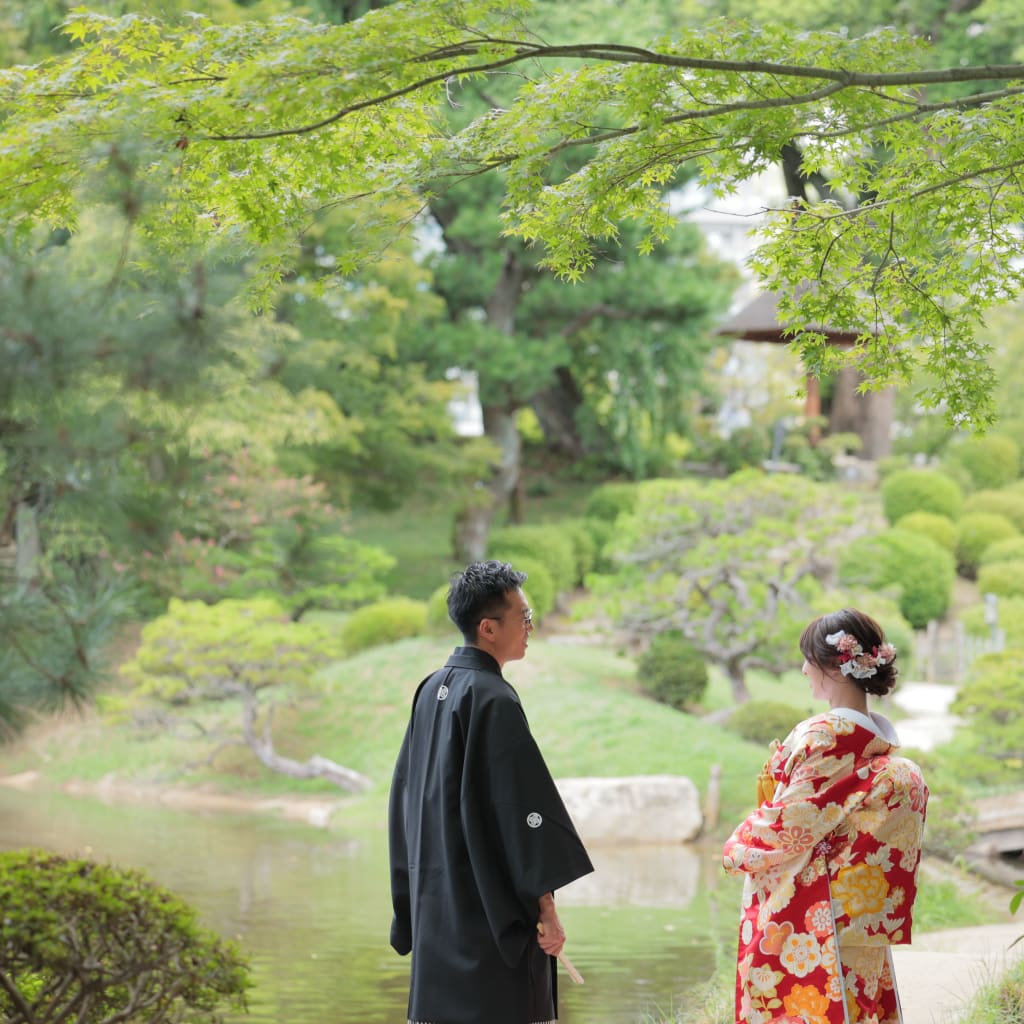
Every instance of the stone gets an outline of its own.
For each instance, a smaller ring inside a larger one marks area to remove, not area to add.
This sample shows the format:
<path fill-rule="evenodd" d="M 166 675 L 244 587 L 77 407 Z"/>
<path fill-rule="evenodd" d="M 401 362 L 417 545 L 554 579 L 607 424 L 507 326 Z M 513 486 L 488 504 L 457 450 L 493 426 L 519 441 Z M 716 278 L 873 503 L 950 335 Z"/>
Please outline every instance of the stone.
<path fill-rule="evenodd" d="M 676 844 L 689 842 L 698 837 L 703 825 L 699 791 L 690 778 L 668 775 L 653 775 L 609 778 L 595 777 L 556 779 L 557 786 L 584 844 Z"/>

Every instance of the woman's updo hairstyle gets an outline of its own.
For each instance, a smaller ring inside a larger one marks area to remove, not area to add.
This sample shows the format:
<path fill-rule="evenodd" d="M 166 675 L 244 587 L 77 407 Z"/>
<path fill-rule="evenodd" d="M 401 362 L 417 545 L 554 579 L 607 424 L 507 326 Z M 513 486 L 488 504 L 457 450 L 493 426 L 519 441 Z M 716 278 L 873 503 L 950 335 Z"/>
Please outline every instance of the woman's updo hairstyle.
<path fill-rule="evenodd" d="M 815 619 L 806 626 L 800 638 L 800 650 L 807 661 L 822 670 L 829 671 L 840 669 L 840 650 L 834 645 L 827 642 L 826 637 L 841 632 L 851 635 L 861 646 L 866 653 L 870 654 L 885 644 L 884 632 L 878 623 L 868 615 L 855 609 L 844 609 Z M 852 674 L 845 676 L 867 694 L 881 696 L 891 693 L 899 676 L 894 657 L 884 665 L 877 665 L 874 674 L 863 678 L 857 678 Z"/>

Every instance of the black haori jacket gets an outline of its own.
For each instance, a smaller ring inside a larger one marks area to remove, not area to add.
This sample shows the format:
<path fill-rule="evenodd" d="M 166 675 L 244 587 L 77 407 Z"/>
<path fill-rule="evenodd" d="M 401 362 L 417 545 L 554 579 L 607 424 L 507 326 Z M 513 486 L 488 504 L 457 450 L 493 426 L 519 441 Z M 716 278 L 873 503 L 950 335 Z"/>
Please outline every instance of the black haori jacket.
<path fill-rule="evenodd" d="M 536 931 L 539 898 L 594 870 L 530 731 L 520 700 L 492 657 L 478 648 L 457 648 L 444 667 L 422 682 L 414 697 L 411 718 L 395 767 L 389 810 L 392 901 L 394 909 L 390 943 L 399 954 L 413 953 L 408 1020 L 424 1024 L 546 1024 L 557 1019 L 555 961 L 538 947 Z"/>

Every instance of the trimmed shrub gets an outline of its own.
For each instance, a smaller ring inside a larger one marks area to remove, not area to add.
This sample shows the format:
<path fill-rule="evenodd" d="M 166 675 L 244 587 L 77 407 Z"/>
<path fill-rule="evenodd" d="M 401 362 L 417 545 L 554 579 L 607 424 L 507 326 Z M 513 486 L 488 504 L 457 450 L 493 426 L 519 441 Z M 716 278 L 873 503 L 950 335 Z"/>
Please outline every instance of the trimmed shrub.
<path fill-rule="evenodd" d="M 790 705 L 779 702 L 765 701 L 751 701 L 737 707 L 726 722 L 726 727 L 748 741 L 767 746 L 774 740 L 782 741 L 789 733 L 807 714 L 796 709 Z"/>
<path fill-rule="evenodd" d="M 1000 597 L 1024 597 L 1024 560 L 1018 561 L 1009 560 L 982 566 L 979 570 L 977 576 L 977 586 L 982 594 L 992 593 Z"/>
<path fill-rule="evenodd" d="M 577 580 L 575 548 L 568 534 L 555 525 L 519 525 L 500 528 L 492 531 L 489 540 L 490 557 L 510 562 L 517 569 L 523 556 L 542 563 L 547 569 L 555 589 L 555 596 L 573 590 Z"/>
<path fill-rule="evenodd" d="M 572 544 L 575 561 L 575 574 L 574 585 L 579 586 L 583 584 L 587 574 L 594 569 L 597 556 L 598 546 L 594 534 L 591 530 L 588 520 L 581 518 L 571 518 L 558 521 L 557 528 L 563 531 Z"/>
<path fill-rule="evenodd" d="M 200 926 L 196 912 L 173 893 L 156 885 L 141 872 L 35 850 L 0 852 L 0 961 L 5 983 L 0 990 L 0 1020 L 9 1021 L 31 1020 L 43 1024 L 71 1019 L 82 1024 L 99 1024 L 103 1021 L 212 1021 L 221 1019 L 217 1009 L 222 1004 L 243 1012 L 250 982 L 248 963 L 236 947 Z"/>
<path fill-rule="evenodd" d="M 551 574 L 543 563 L 536 558 L 513 556 L 503 553 L 498 553 L 494 557 L 504 561 L 511 561 L 516 569 L 527 574 L 527 578 L 522 588 L 532 610 L 534 621 L 539 624 L 544 617 L 552 612 L 555 606 L 557 594 Z"/>
<path fill-rule="evenodd" d="M 983 553 L 993 543 L 1019 536 L 1019 532 L 1012 522 L 1004 516 L 995 514 L 976 513 L 962 516 L 957 523 L 957 542 L 956 553 L 960 573 L 970 578 L 975 576 Z"/>
<path fill-rule="evenodd" d="M 609 482 L 598 486 L 589 496 L 584 508 L 584 517 L 593 518 L 614 522 L 621 513 L 634 511 L 637 497 L 637 485 L 632 483 L 618 482 Z"/>
<path fill-rule="evenodd" d="M 1024 536 L 1019 535 L 1010 538 L 992 543 L 984 551 L 981 557 L 979 565 L 987 565 L 1007 561 L 1024 561 Z"/>
<path fill-rule="evenodd" d="M 944 548 L 950 551 L 955 551 L 957 543 L 957 528 L 953 521 L 945 515 L 924 511 L 918 511 L 902 517 L 894 524 L 896 528 L 927 536 Z"/>
<path fill-rule="evenodd" d="M 647 650 L 638 658 L 637 675 L 641 687 L 658 701 L 680 710 L 698 703 L 703 698 L 708 682 L 708 672 L 705 658 L 677 631 L 666 631 L 655 636 Z"/>
<path fill-rule="evenodd" d="M 878 534 L 861 537 L 847 545 L 840 556 L 839 577 L 842 586 L 878 590 L 891 587 L 897 590 L 900 612 L 914 628 L 923 628 L 932 619 L 942 618 L 948 608 L 956 573 L 956 565 L 952 554 L 929 537 L 899 529 L 891 529 Z"/>
<path fill-rule="evenodd" d="M 975 489 L 999 488 L 1020 478 L 1020 449 L 1016 442 L 1007 436 L 996 434 L 989 434 L 984 436 L 967 437 L 950 444 L 946 449 L 945 458 L 960 465 L 967 471 Z"/>
<path fill-rule="evenodd" d="M 448 614 L 447 599 L 450 584 L 446 583 L 435 590 L 428 599 L 426 605 L 425 632 L 431 635 L 443 635 L 453 632 L 458 633 L 457 627 L 453 624 Z"/>
<path fill-rule="evenodd" d="M 956 519 L 959 515 L 963 501 L 963 494 L 959 485 L 946 474 L 930 469 L 910 469 L 891 474 L 883 482 L 881 489 L 884 514 L 891 524 L 913 512 L 926 511 Z"/>
<path fill-rule="evenodd" d="M 392 597 L 363 607 L 354 612 L 342 626 L 342 638 L 348 653 L 354 653 L 372 647 L 391 643 L 404 638 L 422 635 L 425 631 L 427 608 L 426 602 L 414 600 L 406 597 Z"/>
<path fill-rule="evenodd" d="M 594 558 L 591 571 L 601 573 L 611 572 L 613 565 L 612 559 L 606 554 L 606 549 L 615 531 L 615 526 L 614 522 L 604 519 L 589 517 L 581 520 L 592 537 L 594 544 Z"/>
<path fill-rule="evenodd" d="M 1024 489 L 1011 488 L 1001 490 L 981 490 L 967 497 L 962 508 L 961 515 L 985 513 L 1004 516 L 1012 522 L 1019 532 L 1024 532 Z"/>

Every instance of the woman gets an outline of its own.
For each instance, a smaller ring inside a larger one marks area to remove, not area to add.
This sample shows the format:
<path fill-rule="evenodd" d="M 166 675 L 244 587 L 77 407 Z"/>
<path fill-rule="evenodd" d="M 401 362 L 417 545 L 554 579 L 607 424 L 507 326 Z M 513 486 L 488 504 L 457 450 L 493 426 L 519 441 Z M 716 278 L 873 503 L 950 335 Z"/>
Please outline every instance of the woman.
<path fill-rule="evenodd" d="M 911 941 L 912 912 L 928 792 L 918 766 L 894 754 L 900 742 L 890 721 L 868 710 L 868 696 L 889 694 L 896 682 L 895 650 L 872 617 L 847 609 L 813 620 L 801 635 L 802 668 L 815 698 L 828 702 L 829 710 L 799 723 L 781 745 L 776 743 L 758 786 L 761 805 L 737 828 L 724 847 L 725 869 L 745 875 L 738 957 L 736 1005 L 736 1024 L 897 1024 L 902 1021 L 888 946 Z"/>

